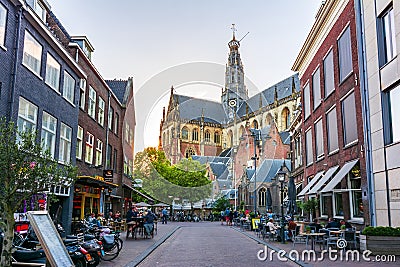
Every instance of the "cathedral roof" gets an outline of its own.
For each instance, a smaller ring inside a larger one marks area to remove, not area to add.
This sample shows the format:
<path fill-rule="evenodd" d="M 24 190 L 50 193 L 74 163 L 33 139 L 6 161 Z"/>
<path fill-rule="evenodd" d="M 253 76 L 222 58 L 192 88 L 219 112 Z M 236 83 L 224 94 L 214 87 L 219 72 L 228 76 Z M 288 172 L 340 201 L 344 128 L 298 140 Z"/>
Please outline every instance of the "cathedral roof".
<path fill-rule="evenodd" d="M 201 164 L 212 163 L 216 163 L 221 162 L 219 163 L 227 164 L 230 159 L 229 157 L 210 156 L 204 156 L 194 155 L 193 154 L 192 159 L 197 161 L 201 163 Z"/>
<path fill-rule="evenodd" d="M 292 85 L 297 93 L 300 89 L 300 82 L 298 77 L 298 73 L 291 76 L 264 90 L 261 92 L 253 96 L 246 101 L 248 106 L 248 110 L 246 110 L 246 104 L 241 106 L 238 111 L 238 116 L 240 117 L 245 116 L 247 112 L 252 113 L 260 108 L 260 100 L 261 102 L 261 106 L 264 107 L 271 104 L 275 102 L 275 93 L 278 101 L 292 95 Z"/>
<path fill-rule="evenodd" d="M 288 131 L 282 131 L 284 132 L 280 132 L 279 134 L 283 143 L 283 144 L 290 145 L 290 132 Z"/>
<path fill-rule="evenodd" d="M 217 179 L 221 179 L 223 177 L 219 177 L 227 171 L 225 179 L 227 178 L 228 172 L 227 166 L 221 162 L 216 163 L 212 162 L 210 164 L 210 169 L 211 167 L 212 171 L 217 178 Z"/>
<path fill-rule="evenodd" d="M 290 172 L 291 167 L 291 163 L 290 160 L 276 159 L 264 159 L 259 167 L 257 168 L 256 177 L 254 177 L 254 173 L 252 176 L 250 180 L 250 182 L 254 182 L 255 178 L 257 183 L 270 183 L 280 169 L 283 164 L 284 161 Z M 254 191 L 254 187 L 249 189 Z"/>
<path fill-rule="evenodd" d="M 203 114 L 205 122 L 216 123 L 221 124 L 226 118 L 225 113 L 221 104 L 221 103 L 187 96 L 174 94 L 175 99 L 179 102 L 179 111 L 181 119 L 192 120 L 196 120 L 200 121 Z"/>

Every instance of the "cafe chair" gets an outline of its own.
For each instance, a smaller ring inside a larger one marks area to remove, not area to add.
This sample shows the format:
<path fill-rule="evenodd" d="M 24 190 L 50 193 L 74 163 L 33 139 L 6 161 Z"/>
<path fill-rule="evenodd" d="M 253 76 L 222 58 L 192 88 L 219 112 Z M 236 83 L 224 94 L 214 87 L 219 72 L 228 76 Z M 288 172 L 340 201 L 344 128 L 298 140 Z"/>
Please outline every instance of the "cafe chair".
<path fill-rule="evenodd" d="M 308 237 L 300 234 L 300 226 L 296 226 L 296 228 L 295 230 L 291 230 L 292 236 L 293 247 L 295 247 L 295 244 L 305 244 L 307 248 L 308 244 Z"/>
<path fill-rule="evenodd" d="M 333 231 L 339 231 L 339 229 L 337 228 L 328 228 L 328 237 L 326 239 L 326 249 L 328 250 L 330 246 L 337 247 L 337 242 L 339 238 L 340 237 L 333 233 Z"/>
<path fill-rule="evenodd" d="M 352 229 L 346 229 L 342 234 L 342 238 L 345 239 L 347 243 L 347 247 L 345 249 L 349 248 L 351 246 L 352 249 L 357 249 L 357 244 L 356 231 Z"/>

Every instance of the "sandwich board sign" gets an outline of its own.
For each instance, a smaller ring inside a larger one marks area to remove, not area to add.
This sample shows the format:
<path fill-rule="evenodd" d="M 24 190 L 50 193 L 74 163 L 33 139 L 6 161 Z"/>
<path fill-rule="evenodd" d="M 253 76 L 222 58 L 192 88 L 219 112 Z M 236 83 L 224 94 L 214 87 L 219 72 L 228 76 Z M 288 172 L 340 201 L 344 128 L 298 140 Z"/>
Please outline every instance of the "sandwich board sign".
<path fill-rule="evenodd" d="M 55 226 L 50 217 L 47 211 L 29 211 L 27 214 L 29 220 L 35 233 L 38 237 L 39 241 L 43 248 L 46 255 L 48 261 L 52 267 L 73 267 L 74 265 L 71 259 L 67 250 L 64 245 L 60 236 L 57 231 Z"/>

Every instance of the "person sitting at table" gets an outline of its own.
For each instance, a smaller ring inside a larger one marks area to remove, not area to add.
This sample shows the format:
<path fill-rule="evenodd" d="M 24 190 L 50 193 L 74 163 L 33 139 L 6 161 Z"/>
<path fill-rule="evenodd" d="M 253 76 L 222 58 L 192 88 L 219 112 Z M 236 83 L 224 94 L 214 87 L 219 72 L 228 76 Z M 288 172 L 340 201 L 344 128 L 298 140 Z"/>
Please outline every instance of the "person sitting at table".
<path fill-rule="evenodd" d="M 345 228 L 348 229 L 352 229 L 352 225 L 348 222 L 344 220 L 340 220 L 340 224 L 341 226 L 345 225 Z"/>
<path fill-rule="evenodd" d="M 121 212 L 119 211 L 117 211 L 114 216 L 114 221 L 116 221 L 120 222 L 121 220 Z"/>
<path fill-rule="evenodd" d="M 320 232 L 320 229 L 323 227 L 318 223 L 318 219 L 316 218 L 314 218 L 312 223 L 309 224 L 309 226 L 315 228 L 315 232 Z"/>
<path fill-rule="evenodd" d="M 132 206 L 130 210 L 129 209 L 126 215 L 126 220 L 128 227 L 127 231 L 127 235 L 126 237 L 128 238 L 130 232 L 134 237 L 133 233 L 137 225 L 132 223 L 131 225 L 130 221 L 131 223 L 134 219 L 134 218 L 138 217 L 138 214 L 136 206 Z"/>
<path fill-rule="evenodd" d="M 328 224 L 326 226 L 327 229 L 332 228 L 340 228 L 340 224 L 332 218 L 330 217 L 328 220 Z"/>
<path fill-rule="evenodd" d="M 152 213 L 151 209 L 148 209 L 147 213 L 144 217 L 144 226 L 146 233 L 146 235 L 151 236 L 152 232 L 154 228 L 154 221 L 156 218 L 155 214 L 153 213 Z"/>
<path fill-rule="evenodd" d="M 285 232 L 285 241 L 292 240 L 291 238 L 293 237 L 292 235 L 292 231 L 295 230 L 296 230 L 297 224 L 293 221 L 294 220 L 290 218 L 289 220 L 288 218 L 288 228 Z M 296 232 L 295 234 L 297 234 Z"/>
<path fill-rule="evenodd" d="M 273 219 L 269 219 L 268 223 L 267 224 L 268 228 L 269 227 L 270 232 L 274 235 L 276 234 L 276 230 L 280 229 L 278 227 L 274 225 L 274 221 Z"/>

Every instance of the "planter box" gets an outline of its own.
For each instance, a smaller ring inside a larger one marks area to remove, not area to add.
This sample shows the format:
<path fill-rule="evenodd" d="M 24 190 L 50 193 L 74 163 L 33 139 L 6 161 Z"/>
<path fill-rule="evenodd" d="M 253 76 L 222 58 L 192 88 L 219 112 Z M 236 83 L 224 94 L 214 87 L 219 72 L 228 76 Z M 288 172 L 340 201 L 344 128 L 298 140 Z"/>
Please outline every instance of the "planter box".
<path fill-rule="evenodd" d="M 372 252 L 372 254 L 377 255 L 400 255 L 400 237 L 396 236 L 372 236 L 360 235 L 360 250 L 363 251 L 368 250 Z"/>

